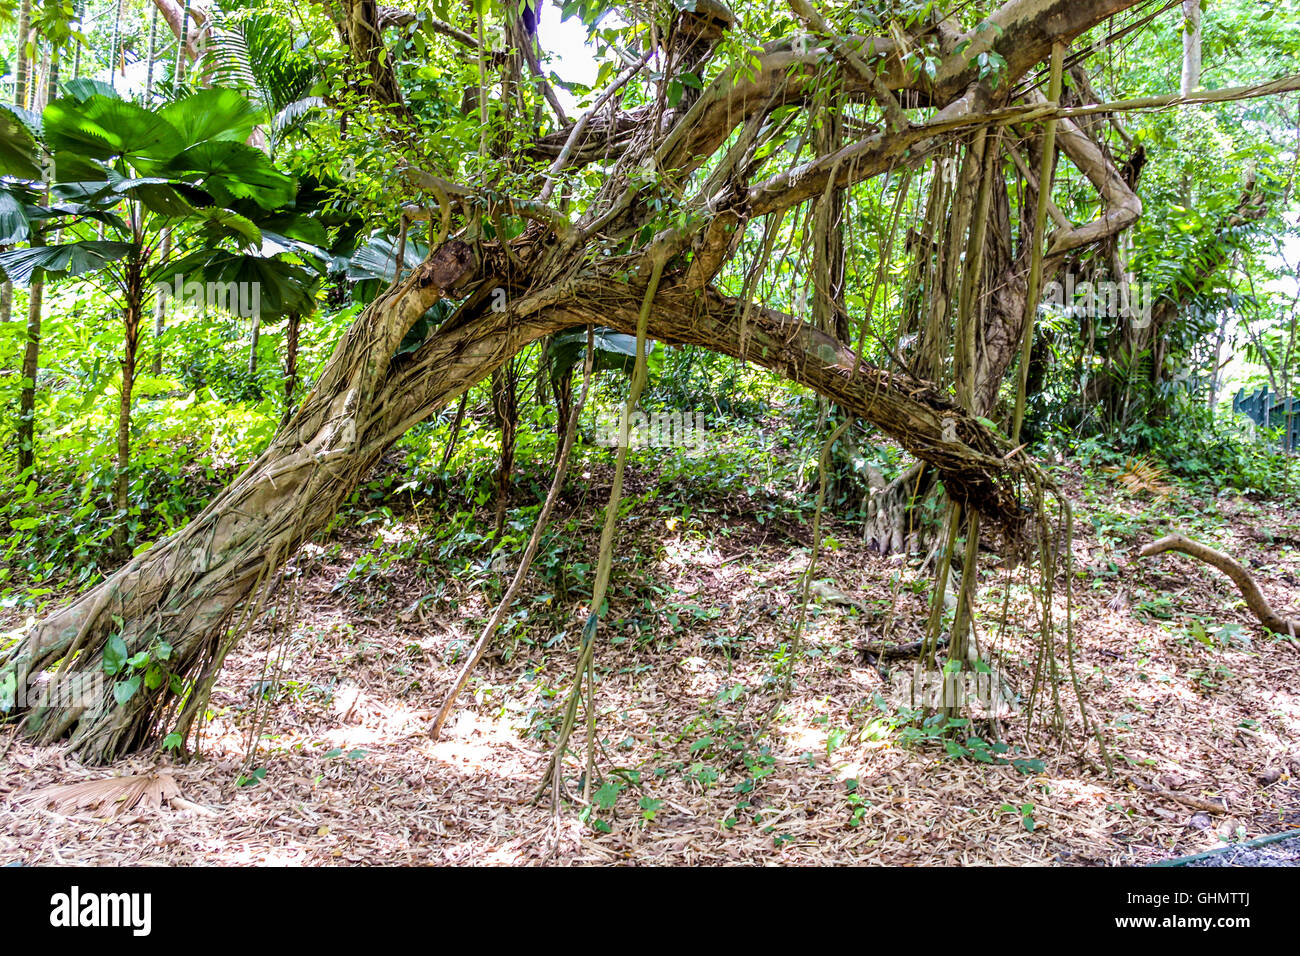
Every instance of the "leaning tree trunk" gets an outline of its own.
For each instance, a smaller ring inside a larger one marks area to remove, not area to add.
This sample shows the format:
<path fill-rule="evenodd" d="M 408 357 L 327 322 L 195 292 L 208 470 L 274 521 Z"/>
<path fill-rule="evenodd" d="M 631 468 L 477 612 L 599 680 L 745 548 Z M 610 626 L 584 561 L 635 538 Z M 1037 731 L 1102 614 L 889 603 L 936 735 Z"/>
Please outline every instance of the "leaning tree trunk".
<path fill-rule="evenodd" d="M 631 282 L 616 290 L 607 276 L 575 288 L 571 301 L 524 317 L 485 309 L 465 318 L 453 318 L 413 355 L 393 358 L 407 330 L 437 299 L 469 275 L 471 258 L 467 247 L 451 242 L 365 311 L 338 345 L 313 392 L 259 458 L 184 529 L 159 542 L 75 602 L 45 618 L 0 661 L 0 681 L 10 672 L 20 688 L 62 660 L 73 675 L 100 675 L 109 633 L 120 633 L 130 655 L 164 642 L 171 646 L 168 668 L 201 690 L 188 699 L 200 701 L 241 630 L 232 626 L 236 612 L 256 605 L 260 589 L 303 542 L 324 527 L 389 446 L 407 430 L 493 372 L 528 343 L 561 329 L 599 320 L 618 329 L 633 330 L 642 290 Z M 846 346 L 806 323 L 774 310 L 754 309 L 744 346 L 739 338 L 739 301 L 670 284 L 656 299 L 649 330 L 660 340 L 698 344 L 754 361 L 805 384 L 895 435 L 906 448 L 936 465 L 951 493 L 1003 523 L 1017 520 L 1016 478 L 1027 466 L 1021 458 L 1006 459 L 1004 443 L 942 395 L 913 379 L 863 366 Z M 140 691 L 118 706 L 108 689 L 77 707 L 26 710 L 24 730 L 40 743 L 70 736 L 70 749 L 86 761 L 106 761 L 190 719 L 169 681 L 154 691 Z"/>
<path fill-rule="evenodd" d="M 397 291 L 375 302 L 346 334 L 310 396 L 262 455 L 185 528 L 154 546 L 67 607 L 42 620 L 0 663 L 0 679 L 10 670 L 19 690 L 33 686 L 34 677 L 61 660 L 69 673 L 101 674 L 106 640 L 117 618 L 122 638 L 132 655 L 164 641 L 172 648 L 167 662 L 170 672 L 203 681 L 214 676 L 231 644 L 224 640 L 232 615 L 304 539 L 323 527 L 388 446 L 409 427 L 408 407 L 385 379 L 405 330 L 463 274 L 468 256 L 455 245 L 421 267 Z M 24 728 L 35 740 L 48 742 L 70 733 L 70 748 L 92 762 L 109 759 L 142 743 L 179 701 L 166 681 L 156 692 L 141 690 L 119 707 L 108 690 L 76 707 L 29 709 Z M 443 335 L 441 362 L 427 374 L 426 390 L 435 405 L 453 397 L 504 359 L 514 344 L 503 322 L 484 322 Z"/>

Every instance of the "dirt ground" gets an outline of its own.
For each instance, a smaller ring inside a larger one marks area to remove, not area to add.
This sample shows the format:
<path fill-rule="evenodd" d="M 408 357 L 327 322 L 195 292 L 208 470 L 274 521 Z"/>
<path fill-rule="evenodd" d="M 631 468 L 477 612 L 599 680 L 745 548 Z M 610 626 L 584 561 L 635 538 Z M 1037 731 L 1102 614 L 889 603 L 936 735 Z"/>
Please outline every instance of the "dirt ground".
<path fill-rule="evenodd" d="M 447 577 L 433 548 L 357 576 L 356 561 L 375 542 L 370 532 L 350 528 L 299 554 L 268 618 L 233 653 L 217 687 L 195 762 L 140 756 L 106 768 L 80 766 L 55 749 L 14 740 L 0 767 L 0 865 L 85 864 L 989 864 L 1140 865 L 1300 826 L 1300 649 L 1260 629 L 1219 572 L 1174 554 L 1138 561 L 1137 548 L 1168 530 L 1181 530 L 1239 558 L 1282 613 L 1300 611 L 1300 517 L 1263 501 L 1177 492 L 1166 501 L 1088 485 L 1068 470 L 1062 477 L 1077 512 L 1072 603 L 1078 684 L 1115 770 L 1108 775 L 1099 745 L 1086 737 L 1062 652 L 1059 697 L 1067 735 L 1051 727 L 1053 691 L 1040 693 L 1031 730 L 1026 703 L 1034 670 L 1034 602 L 1019 575 L 984 555 L 980 609 L 981 640 L 997 647 L 996 668 L 1021 701 L 996 723 L 1005 751 L 952 752 L 896 717 L 894 690 L 860 652 L 863 643 L 915 641 L 924 627 L 929 576 L 917 562 L 872 554 L 851 525 L 830 520 L 819 575 L 853 603 L 825 590 L 814 598 L 788 701 L 758 748 L 735 749 L 759 728 L 775 695 L 798 613 L 810 528 L 765 518 L 765 503 L 738 494 L 721 509 L 683 514 L 643 493 L 623 528 L 609 618 L 599 637 L 596 769 L 586 822 L 581 819 L 585 722 L 581 715 L 564 779 L 573 800 L 559 817 L 537 793 L 572 678 L 582 607 L 533 576 L 513 628 L 481 665 L 440 742 L 427 736 L 432 717 L 512 566 Z M 186 807 L 57 813 L 23 799 L 47 787 L 163 768 L 179 785 Z M 385 540 L 421 535 L 418 514 L 385 530 Z M 578 534 L 594 564 L 596 508 Z M 1065 573 L 1053 589 L 1056 617 L 1065 616 Z M 991 742 L 994 728 L 981 722 L 967 731 Z M 558 522 L 584 511 L 566 500 Z M 905 660 L 891 676 L 911 675 Z"/>

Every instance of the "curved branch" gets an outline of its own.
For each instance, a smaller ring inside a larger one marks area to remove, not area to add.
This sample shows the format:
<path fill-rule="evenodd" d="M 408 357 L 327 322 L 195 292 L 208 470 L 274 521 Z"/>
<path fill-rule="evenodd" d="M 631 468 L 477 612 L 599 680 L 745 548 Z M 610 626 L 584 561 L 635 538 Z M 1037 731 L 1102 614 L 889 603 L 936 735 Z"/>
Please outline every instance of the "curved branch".
<path fill-rule="evenodd" d="M 1076 123 L 1068 119 L 1058 119 L 1056 141 L 1062 151 L 1089 180 L 1101 195 L 1104 211 L 1094 220 L 1083 225 L 1060 229 L 1051 235 L 1046 258 L 1048 271 L 1071 251 L 1115 236 L 1136 222 L 1142 215 L 1142 202 L 1096 141 Z M 1031 103 L 1044 104 L 1048 102 L 1036 91 L 1031 91 L 1029 98 Z"/>
<path fill-rule="evenodd" d="M 901 63 L 897 44 L 890 38 L 853 38 L 846 42 L 871 66 L 880 66 L 870 82 L 856 71 L 845 74 L 842 91 L 845 95 L 874 96 L 873 85 L 883 83 L 882 89 L 914 91 L 925 103 L 944 108 L 981 79 L 975 60 L 978 52 L 993 49 L 1006 61 L 1005 75 L 998 85 L 1004 89 L 1049 55 L 1054 43 L 1066 43 L 1114 15 L 1138 4 L 1141 0 L 1007 0 L 981 25 L 958 38 L 958 49 L 944 58 L 933 78 Z M 814 48 L 798 54 L 784 45 L 762 54 L 751 77 L 747 68 L 724 71 L 689 109 L 673 115 L 670 154 L 661 156 L 660 167 L 690 170 L 714 153 L 736 127 L 748 121 L 753 112 L 773 100 L 779 105 L 805 104 L 812 99 L 821 81 L 819 63 L 825 51 Z"/>
<path fill-rule="evenodd" d="M 403 161 L 399 166 L 404 176 L 413 184 L 434 194 L 439 201 L 440 207 L 446 210 L 446 197 L 452 197 L 462 202 L 475 201 L 489 205 L 498 205 L 509 214 L 542 223 L 550 227 L 559 238 L 566 238 L 573 233 L 574 226 L 563 213 L 539 201 L 518 199 L 493 193 L 487 194 L 444 179 Z"/>
<path fill-rule="evenodd" d="M 1139 552 L 1139 556 L 1144 558 L 1170 551 L 1177 551 L 1213 566 L 1228 576 L 1238 588 L 1251 611 L 1263 626 L 1272 632 L 1284 635 L 1295 641 L 1300 622 L 1282 617 L 1271 606 L 1247 571 L 1236 561 L 1228 555 L 1174 532 L 1143 547 Z"/>
<path fill-rule="evenodd" d="M 826 37 L 837 57 L 849 64 L 865 83 L 886 117 L 886 122 L 891 131 L 896 132 L 907 127 L 909 122 L 894 94 L 874 70 L 858 54 L 852 47 L 839 38 L 808 0 L 788 0 L 790 8 L 810 29 Z"/>

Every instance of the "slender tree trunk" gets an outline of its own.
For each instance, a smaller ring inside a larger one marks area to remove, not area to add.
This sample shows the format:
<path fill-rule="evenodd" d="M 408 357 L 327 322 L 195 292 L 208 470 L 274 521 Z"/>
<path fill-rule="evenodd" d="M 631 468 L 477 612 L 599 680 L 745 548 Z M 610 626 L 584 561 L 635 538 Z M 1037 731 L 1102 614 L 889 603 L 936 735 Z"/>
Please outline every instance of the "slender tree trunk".
<path fill-rule="evenodd" d="M 494 544 L 499 539 L 503 530 L 508 503 L 516 440 L 518 417 L 517 387 L 518 375 L 515 361 L 511 359 L 492 375 L 492 395 L 494 415 L 501 436 L 501 447 L 496 479 L 496 507 L 493 537 Z"/>
<path fill-rule="evenodd" d="M 18 468 L 21 473 L 32 467 L 35 460 L 35 412 L 36 382 L 39 366 L 43 296 L 43 282 L 33 282 L 29 289 L 29 298 L 27 330 L 22 369 L 18 430 Z M 40 240 L 34 236 L 33 245 L 39 244 Z"/>
<path fill-rule="evenodd" d="M 28 60 L 26 48 L 30 26 L 31 0 L 23 0 L 19 12 L 16 35 L 16 54 L 14 100 L 15 105 L 23 108 L 26 104 L 26 88 L 28 69 Z M 12 309 L 13 287 L 12 282 L 6 279 L 0 287 L 0 322 L 8 322 L 12 320 Z"/>
<path fill-rule="evenodd" d="M 51 85 L 51 78 L 57 74 L 57 59 L 48 53 L 41 57 L 39 66 L 34 66 L 32 78 L 31 110 L 38 114 L 42 113 L 50 97 Z"/>
<path fill-rule="evenodd" d="M 38 109 L 42 112 L 47 104 L 57 96 L 60 73 L 60 51 L 55 47 L 50 53 L 43 95 Z"/>
<path fill-rule="evenodd" d="M 27 329 L 22 367 L 22 381 L 20 395 L 18 439 L 18 463 L 20 474 L 33 466 L 35 461 L 35 417 L 36 383 L 39 367 L 44 283 L 37 280 L 30 285 L 29 294 Z M 34 247 L 45 245 L 45 240 L 41 229 L 33 226 L 29 240 L 30 245 Z M 50 90 L 57 81 L 58 56 L 56 52 L 52 58 L 52 67 L 47 75 Z M 48 202 L 49 192 L 47 187 L 45 195 Z"/>
<path fill-rule="evenodd" d="M 168 297 L 164 295 L 157 295 L 154 307 L 153 326 L 153 338 L 154 352 L 151 371 L 154 376 L 161 376 L 163 365 L 163 343 L 162 339 L 166 328 L 166 305 Z M 166 262 L 170 256 L 171 246 L 171 229 L 166 229 L 163 233 L 161 245 L 161 261 Z"/>
<path fill-rule="evenodd" d="M 129 508 L 129 486 L 131 406 L 136 373 L 139 336 L 143 318 L 143 289 L 141 269 L 139 262 L 133 262 L 128 265 L 122 365 L 122 374 L 117 432 L 117 471 L 114 489 L 114 505 L 117 512 L 113 538 L 118 557 L 126 558 L 128 541 L 127 519 Z"/>
<path fill-rule="evenodd" d="M 572 406 L 572 383 L 573 375 L 571 367 L 563 373 L 551 379 L 551 388 L 557 413 L 557 441 L 554 461 L 558 462 Z"/>
<path fill-rule="evenodd" d="M 144 102 L 147 107 L 150 103 L 152 98 L 153 79 L 158 48 L 157 43 L 160 12 L 156 5 L 151 16 L 146 67 L 146 79 L 144 95 Z"/>
<path fill-rule="evenodd" d="M 1184 96 L 1189 95 L 1200 86 L 1202 65 L 1202 0 L 1183 0 L 1182 5 L 1184 20 L 1182 32 L 1183 54 L 1180 82 L 1180 93 Z"/>
<path fill-rule="evenodd" d="M 75 79 L 80 77 L 80 73 L 82 50 L 83 42 L 76 39 L 75 43 L 72 76 Z M 85 5 L 85 0 L 77 0 L 74 6 L 74 17 L 80 26 L 84 17 Z"/>
<path fill-rule="evenodd" d="M 173 73 L 174 91 L 178 94 L 185 75 L 185 59 L 190 33 L 190 0 L 184 0 L 179 23 L 178 36 L 178 43 Z"/>
<path fill-rule="evenodd" d="M 281 420 L 282 428 L 291 418 L 294 407 L 294 396 L 298 380 L 298 357 L 301 316 L 295 312 L 289 315 L 286 323 L 285 346 L 285 371 L 283 383 L 284 407 Z"/>
<path fill-rule="evenodd" d="M 258 349 L 260 338 L 260 315 L 253 316 L 249 354 L 248 369 L 248 374 L 251 376 L 256 374 L 258 366 Z"/>
<path fill-rule="evenodd" d="M 1226 337 L 1226 332 L 1231 316 L 1230 311 L 1224 310 L 1220 317 L 1216 334 L 1215 340 L 1208 393 L 1208 407 L 1212 412 L 1217 403 L 1220 377 L 1222 348 Z"/>
<path fill-rule="evenodd" d="M 115 88 L 119 63 L 120 28 L 123 0 L 116 0 L 110 45 L 109 86 Z"/>
<path fill-rule="evenodd" d="M 26 47 L 30 41 L 32 0 L 22 0 L 19 8 L 16 39 L 15 86 L 14 104 L 20 107 L 26 107 L 28 103 L 28 88 L 30 80 L 30 58 Z"/>
<path fill-rule="evenodd" d="M 843 306 L 845 263 L 843 210 L 844 206 L 844 190 L 832 187 L 817 200 L 813 218 L 813 273 L 815 293 L 812 305 L 815 323 L 842 341 L 851 341 L 848 316 Z M 839 110 L 832 107 L 827 110 L 822 123 L 815 131 L 814 146 L 818 155 L 827 155 L 839 149 L 843 143 L 842 120 Z"/>

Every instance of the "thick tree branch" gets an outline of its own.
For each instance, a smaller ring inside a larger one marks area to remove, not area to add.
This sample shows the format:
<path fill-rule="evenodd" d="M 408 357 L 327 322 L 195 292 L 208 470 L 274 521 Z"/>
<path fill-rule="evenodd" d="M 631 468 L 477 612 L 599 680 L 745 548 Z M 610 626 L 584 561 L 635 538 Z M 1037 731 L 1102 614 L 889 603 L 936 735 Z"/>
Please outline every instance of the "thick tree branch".
<path fill-rule="evenodd" d="M 1170 551 L 1180 552 L 1215 567 L 1229 577 L 1241 593 L 1252 613 L 1263 626 L 1273 632 L 1287 636 L 1294 642 L 1300 627 L 1300 621 L 1286 619 L 1275 611 L 1261 592 L 1251 576 L 1239 563 L 1226 554 L 1174 532 L 1143 547 L 1139 552 L 1139 556 L 1144 558 Z"/>

